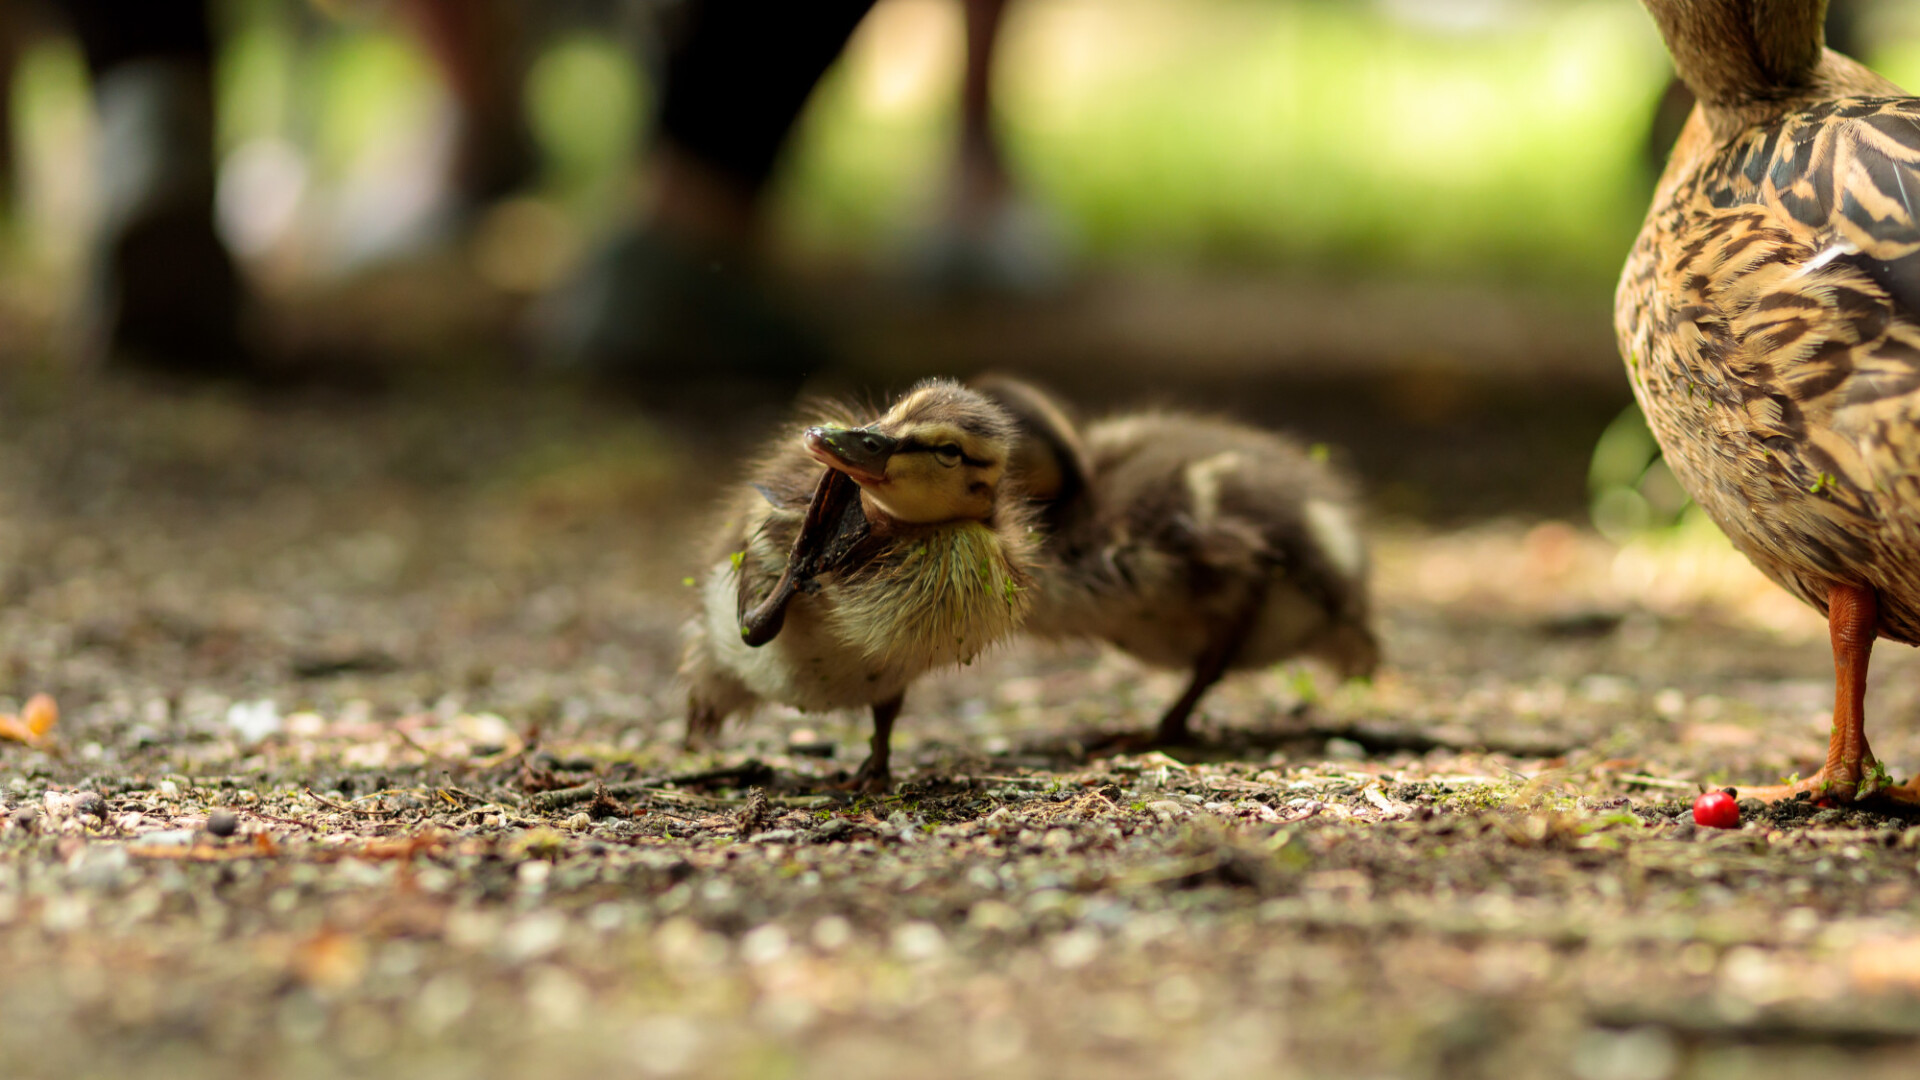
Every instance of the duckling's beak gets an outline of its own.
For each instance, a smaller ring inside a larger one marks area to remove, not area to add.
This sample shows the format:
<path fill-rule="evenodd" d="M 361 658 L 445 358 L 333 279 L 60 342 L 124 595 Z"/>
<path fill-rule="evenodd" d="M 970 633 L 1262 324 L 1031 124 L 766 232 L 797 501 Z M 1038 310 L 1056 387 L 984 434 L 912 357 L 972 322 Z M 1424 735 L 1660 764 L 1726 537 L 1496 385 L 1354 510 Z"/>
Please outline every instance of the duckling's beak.
<path fill-rule="evenodd" d="M 866 428 L 844 428 L 832 426 L 816 426 L 806 430 L 802 440 L 806 449 L 816 460 L 851 477 L 861 483 L 884 483 L 886 463 L 899 445 L 899 440 Z"/>

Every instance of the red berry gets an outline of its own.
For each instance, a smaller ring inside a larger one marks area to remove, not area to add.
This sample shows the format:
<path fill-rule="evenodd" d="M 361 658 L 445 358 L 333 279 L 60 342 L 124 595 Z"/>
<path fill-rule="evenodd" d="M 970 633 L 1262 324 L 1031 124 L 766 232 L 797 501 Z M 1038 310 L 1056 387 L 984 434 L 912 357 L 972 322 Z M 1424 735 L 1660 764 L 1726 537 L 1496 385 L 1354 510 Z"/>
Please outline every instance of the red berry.
<path fill-rule="evenodd" d="M 1740 823 L 1740 811 L 1735 799 L 1724 791 L 1712 791 L 1699 795 L 1693 805 L 1693 819 L 1697 825 L 1710 828 L 1729 829 L 1737 828 Z"/>

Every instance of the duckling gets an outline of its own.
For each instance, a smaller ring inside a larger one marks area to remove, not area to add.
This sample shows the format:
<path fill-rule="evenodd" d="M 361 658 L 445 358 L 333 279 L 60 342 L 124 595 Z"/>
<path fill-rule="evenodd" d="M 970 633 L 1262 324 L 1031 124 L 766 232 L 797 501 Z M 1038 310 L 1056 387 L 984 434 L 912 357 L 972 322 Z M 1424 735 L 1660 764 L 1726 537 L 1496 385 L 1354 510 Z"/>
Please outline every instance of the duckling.
<path fill-rule="evenodd" d="M 1812 779 L 1740 792 L 1770 800 L 1806 792 L 1841 803 L 1880 794 L 1920 801 L 1915 784 L 1894 787 L 1867 744 L 1864 715 L 1865 681 L 1873 641 L 1920 642 L 1920 283 L 1920 102 L 1859 63 L 1823 47 L 1824 0 L 1645 0 L 1681 76 L 1699 100 L 1673 151 L 1616 293 L 1616 332 L 1634 392 L 1678 480 L 1735 544 L 1766 576 L 1827 616 L 1835 665 L 1836 701 L 1827 761 Z"/>
<path fill-rule="evenodd" d="M 1018 433 L 1012 417 L 993 401 L 950 380 L 922 381 L 877 419 L 845 406 L 819 406 L 798 440 L 783 439 L 763 456 L 751 484 L 736 497 L 699 591 L 703 608 L 688 624 L 681 673 L 689 689 L 688 740 L 696 744 L 714 735 L 729 716 L 770 700 L 813 711 L 870 706 L 874 723 L 870 754 L 852 779 L 856 790 L 883 791 L 890 787 L 890 735 L 908 685 L 929 670 L 965 663 L 1018 629 L 1030 607 L 1035 551 L 1026 505 L 1006 469 Z"/>
<path fill-rule="evenodd" d="M 1153 744 L 1191 743 L 1190 717 L 1201 699 L 1227 672 L 1262 667 L 1297 655 L 1320 659 L 1345 678 L 1371 675 L 1379 660 L 1378 642 L 1369 626 L 1368 555 L 1358 527 L 1352 484 L 1301 447 L 1278 434 L 1224 419 L 1169 411 L 1147 411 L 1118 415 L 1076 431 L 1064 410 L 1043 392 L 1017 380 L 996 376 L 975 381 L 1019 418 L 1025 438 L 1014 456 L 1018 470 L 1033 474 L 1049 529 L 1028 630 L 1041 638 L 1099 638 L 1152 665 L 1192 671 L 1188 686 L 1162 715 Z"/>

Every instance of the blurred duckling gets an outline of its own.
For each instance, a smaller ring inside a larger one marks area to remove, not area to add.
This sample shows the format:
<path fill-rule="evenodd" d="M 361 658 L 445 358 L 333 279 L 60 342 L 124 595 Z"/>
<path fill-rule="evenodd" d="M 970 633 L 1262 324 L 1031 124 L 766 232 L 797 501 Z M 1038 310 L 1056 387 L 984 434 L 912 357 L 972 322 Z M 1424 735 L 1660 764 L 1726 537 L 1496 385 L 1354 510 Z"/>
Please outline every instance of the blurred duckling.
<path fill-rule="evenodd" d="M 753 483 L 737 495 L 700 589 L 702 611 L 690 621 L 681 672 L 689 687 L 688 741 L 694 745 L 715 735 L 727 717 L 771 700 L 811 711 L 871 706 L 874 723 L 871 752 L 850 783 L 858 790 L 885 791 L 890 785 L 890 734 L 907 686 L 926 671 L 964 663 L 1017 630 L 1030 608 L 1034 540 L 1026 500 L 1011 488 L 1007 465 L 1018 436 L 1013 418 L 991 399 L 951 381 L 923 381 L 877 419 L 847 407 L 822 407 L 798 440 L 783 439 L 756 465 Z"/>
<path fill-rule="evenodd" d="M 1152 665 L 1192 671 L 1186 690 L 1163 713 L 1151 743 L 1170 745 L 1192 742 L 1191 715 L 1204 694 L 1229 671 L 1260 668 L 1298 655 L 1322 660 L 1343 678 L 1370 676 L 1380 659 L 1377 641 L 1369 625 L 1368 554 L 1361 535 L 1352 484 L 1312 454 L 1280 435 L 1221 418 L 1158 410 L 1118 415 L 1076 430 L 1065 409 L 1043 392 L 1020 381 L 994 375 L 974 384 L 1006 405 L 1020 422 L 1024 439 L 1015 452 L 1016 472 L 1038 495 L 1049 535 L 1027 630 L 1041 637 L 1101 639 Z"/>

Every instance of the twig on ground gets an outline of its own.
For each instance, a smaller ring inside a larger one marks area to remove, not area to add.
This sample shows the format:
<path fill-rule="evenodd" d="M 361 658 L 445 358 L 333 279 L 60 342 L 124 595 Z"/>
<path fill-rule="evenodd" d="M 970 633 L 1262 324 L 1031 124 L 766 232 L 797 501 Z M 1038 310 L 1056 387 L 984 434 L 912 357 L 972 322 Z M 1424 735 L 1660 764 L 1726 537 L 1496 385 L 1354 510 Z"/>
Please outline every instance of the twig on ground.
<path fill-rule="evenodd" d="M 1656 777 L 1642 774 L 1620 776 L 1623 783 L 1641 786 L 1695 792 L 1700 788 L 1699 783 L 1694 781 L 1682 781 Z"/>
<path fill-rule="evenodd" d="M 341 812 L 376 818 L 385 816 L 383 812 L 368 810 L 331 800 L 319 795 L 310 789 L 305 789 L 305 794 L 323 806 Z"/>

